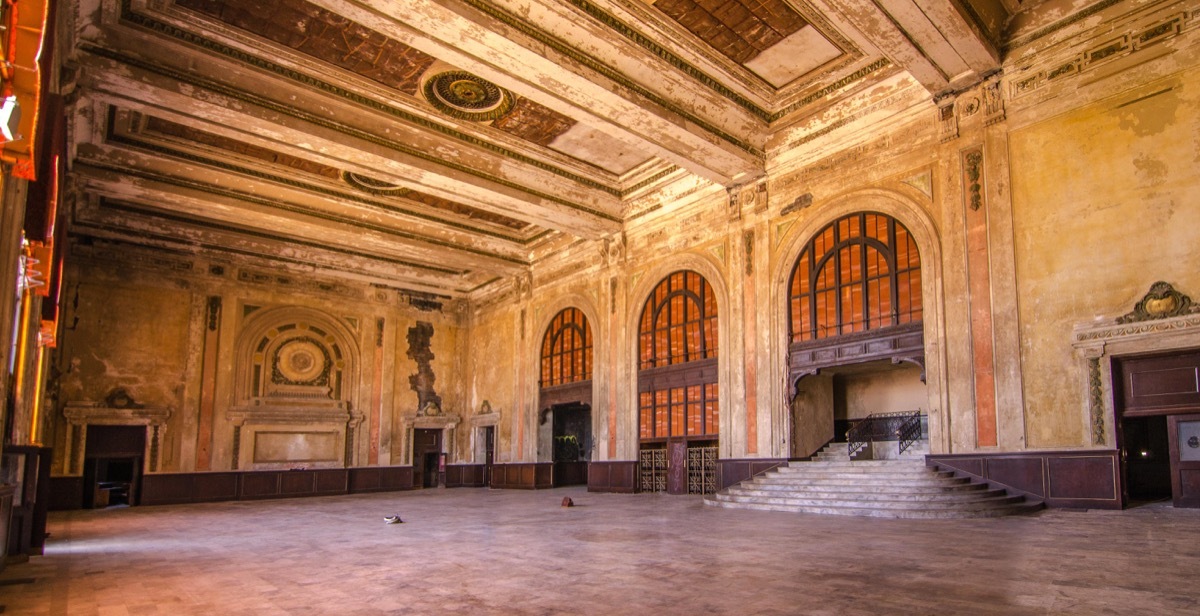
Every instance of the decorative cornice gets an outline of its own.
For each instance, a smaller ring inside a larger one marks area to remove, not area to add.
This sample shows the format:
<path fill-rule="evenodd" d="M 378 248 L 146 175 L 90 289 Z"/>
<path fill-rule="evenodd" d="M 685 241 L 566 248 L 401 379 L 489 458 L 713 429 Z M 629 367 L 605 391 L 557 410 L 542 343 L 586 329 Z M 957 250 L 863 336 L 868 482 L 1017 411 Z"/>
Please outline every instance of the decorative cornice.
<path fill-rule="evenodd" d="M 401 259 L 382 256 L 375 253 L 360 252 L 331 246 L 323 243 L 302 240 L 289 236 L 279 235 L 206 221 L 200 221 L 186 216 L 142 208 L 132 204 L 101 199 L 100 207 L 125 212 L 151 216 L 169 221 L 200 225 L 220 231 L 293 245 L 299 245 L 353 257 L 385 262 L 406 267 L 438 273 L 459 276 L 468 274 L 470 270 L 453 269 L 418 263 Z M 225 250 L 236 252 L 243 252 L 230 248 Z M 249 253 L 258 256 L 267 256 L 254 253 Z M 295 261 L 299 263 L 307 263 L 302 261 Z M 161 237 L 175 239 L 168 236 Z"/>
<path fill-rule="evenodd" d="M 890 61 L 886 58 L 879 58 L 873 62 L 856 70 L 852 73 L 805 96 L 773 114 L 768 121 L 775 122 L 790 113 L 834 92 L 877 71 L 884 69 L 890 65 Z"/>
<path fill-rule="evenodd" d="M 170 408 L 164 407 L 118 408 L 107 406 L 102 402 L 73 401 L 66 404 L 63 411 L 64 416 L 70 424 L 77 425 L 93 424 L 98 425 L 164 425 L 169 419 L 172 412 Z"/>
<path fill-rule="evenodd" d="M 1076 346 L 1085 345 L 1091 342 L 1101 342 L 1121 338 L 1169 332 L 1177 332 L 1200 327 L 1200 313 L 1186 316 L 1154 321 L 1149 321 L 1127 324 L 1104 326 L 1077 330 L 1074 335 Z"/>
<path fill-rule="evenodd" d="M 1100 2 L 1077 12 L 1037 30 L 1027 35 L 1013 39 L 1006 43 L 1003 49 L 1007 51 L 1017 47 L 1023 46 L 1072 25 L 1121 2 L 1123 0 L 1101 0 Z"/>
<path fill-rule="evenodd" d="M 489 230 L 463 224 L 411 210 L 397 207 L 355 194 L 338 191 L 320 185 L 304 182 L 292 177 L 273 174 L 209 157 L 131 138 L 129 136 L 117 134 L 112 131 L 112 108 L 110 114 L 108 142 L 137 148 L 163 156 L 168 156 L 248 176 L 298 189 L 381 209 L 393 213 L 410 216 L 470 232 L 489 236 L 527 246 L 542 234 L 535 235 L 528 238 L 520 238 Z M 302 213 L 320 217 L 320 211 L 303 209 Z M 264 200 L 266 204 L 286 209 L 282 204 Z M 346 222 L 350 219 L 339 219 L 338 222 Z M 356 220 L 354 224 L 363 224 Z"/>
<path fill-rule="evenodd" d="M 399 238 L 426 243 L 446 248 L 521 265 L 528 264 L 525 260 L 468 247 L 445 241 L 437 240 L 352 218 L 338 216 L 310 208 L 268 199 L 249 193 L 223 188 L 213 185 L 145 171 L 118 165 L 109 165 L 101 162 L 79 159 L 78 165 L 169 185 L 255 204 L 290 213 L 307 216 L 328 222 L 351 225 Z M 191 222 L 251 235 L 255 233 L 241 228 L 187 218 Z M 142 211 L 142 213 L 170 219 L 170 215 L 157 211 Z M 301 240 L 287 240 L 291 243 L 304 244 Z M 325 244 L 312 244 L 324 248 Z"/>

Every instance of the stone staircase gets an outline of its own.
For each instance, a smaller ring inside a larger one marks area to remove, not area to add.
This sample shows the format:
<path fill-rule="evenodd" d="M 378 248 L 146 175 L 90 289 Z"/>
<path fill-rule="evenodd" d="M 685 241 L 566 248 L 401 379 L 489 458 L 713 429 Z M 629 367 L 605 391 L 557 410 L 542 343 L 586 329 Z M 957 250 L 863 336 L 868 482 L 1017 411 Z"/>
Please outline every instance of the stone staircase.
<path fill-rule="evenodd" d="M 1027 502 L 1023 496 L 1009 496 L 1005 490 L 992 488 L 967 478 L 956 478 L 951 471 L 940 471 L 926 466 L 923 457 L 876 460 L 851 460 L 844 443 L 833 443 L 817 454 L 812 461 L 791 463 L 706 497 L 705 504 L 719 507 L 823 514 L 902 518 L 953 518 L 992 517 L 1031 512 L 1042 508 L 1041 502 Z"/>

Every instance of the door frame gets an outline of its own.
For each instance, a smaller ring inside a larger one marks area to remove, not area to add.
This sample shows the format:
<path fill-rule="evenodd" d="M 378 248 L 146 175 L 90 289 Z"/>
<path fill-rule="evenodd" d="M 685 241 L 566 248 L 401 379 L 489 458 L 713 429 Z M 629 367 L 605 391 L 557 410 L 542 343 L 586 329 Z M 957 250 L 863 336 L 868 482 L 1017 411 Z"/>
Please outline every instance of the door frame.
<path fill-rule="evenodd" d="M 1200 508 L 1200 490 L 1196 494 L 1184 495 L 1183 476 L 1185 471 L 1200 474 L 1200 461 L 1185 461 L 1181 459 L 1182 452 L 1180 448 L 1178 429 L 1178 424 L 1182 422 L 1200 421 L 1200 414 L 1174 414 L 1167 417 L 1168 441 L 1170 452 L 1172 499 L 1174 507 L 1187 508 Z"/>

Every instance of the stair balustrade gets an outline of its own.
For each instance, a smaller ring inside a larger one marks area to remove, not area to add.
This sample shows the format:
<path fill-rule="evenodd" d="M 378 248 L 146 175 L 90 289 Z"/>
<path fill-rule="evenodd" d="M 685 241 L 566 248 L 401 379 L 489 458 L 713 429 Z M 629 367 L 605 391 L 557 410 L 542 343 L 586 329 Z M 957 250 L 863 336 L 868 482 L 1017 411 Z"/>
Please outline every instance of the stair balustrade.
<path fill-rule="evenodd" d="M 921 410 L 912 411 L 872 414 L 856 423 L 847 433 L 848 453 L 852 458 L 868 445 L 872 445 L 877 441 L 898 441 L 898 451 L 901 455 L 914 443 L 922 438 Z"/>

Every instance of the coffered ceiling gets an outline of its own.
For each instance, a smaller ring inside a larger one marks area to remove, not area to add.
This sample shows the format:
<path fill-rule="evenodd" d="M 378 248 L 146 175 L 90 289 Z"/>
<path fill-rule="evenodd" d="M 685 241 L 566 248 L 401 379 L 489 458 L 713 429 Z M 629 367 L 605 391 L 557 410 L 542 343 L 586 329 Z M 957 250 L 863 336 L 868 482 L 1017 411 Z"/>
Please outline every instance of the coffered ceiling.
<path fill-rule="evenodd" d="M 447 297 L 460 297 L 526 271 L 542 246 L 569 238 L 600 239 L 623 230 L 632 200 L 682 180 L 731 186 L 763 176 L 771 132 L 855 91 L 906 70 L 934 96 L 973 84 L 998 67 L 1002 27 L 1019 0 L 76 0 L 62 88 L 77 101 L 70 119 L 75 203 L 72 232 L 77 241 L 198 253 L 232 262 L 248 258 L 287 270 L 361 280 Z"/>

